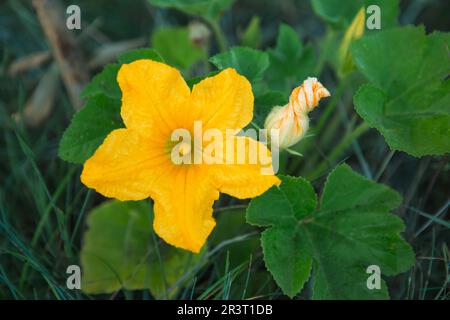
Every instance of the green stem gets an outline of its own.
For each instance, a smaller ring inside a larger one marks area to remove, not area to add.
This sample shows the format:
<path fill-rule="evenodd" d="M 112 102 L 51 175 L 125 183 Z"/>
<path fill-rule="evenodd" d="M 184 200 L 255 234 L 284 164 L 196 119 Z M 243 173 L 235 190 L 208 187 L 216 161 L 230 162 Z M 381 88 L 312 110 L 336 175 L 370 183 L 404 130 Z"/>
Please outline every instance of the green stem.
<path fill-rule="evenodd" d="M 388 165 L 395 153 L 395 150 L 391 150 L 387 156 L 384 160 L 380 168 L 376 174 L 374 180 L 374 181 L 378 181 L 379 180 L 386 169 Z"/>
<path fill-rule="evenodd" d="M 209 21 L 210 24 L 219 48 L 220 52 L 225 52 L 227 47 L 226 37 L 225 36 L 222 30 L 218 21 L 216 20 L 213 20 Z"/>
<path fill-rule="evenodd" d="M 341 141 L 334 149 L 328 157 L 328 158 L 324 160 L 317 166 L 315 170 L 310 173 L 307 177 L 308 180 L 313 180 L 319 177 L 326 172 L 330 165 L 335 163 L 337 159 L 339 159 L 343 152 L 345 152 L 355 139 L 356 139 L 364 133 L 369 129 L 369 125 L 365 122 L 363 122 L 351 132 L 347 133 Z"/>

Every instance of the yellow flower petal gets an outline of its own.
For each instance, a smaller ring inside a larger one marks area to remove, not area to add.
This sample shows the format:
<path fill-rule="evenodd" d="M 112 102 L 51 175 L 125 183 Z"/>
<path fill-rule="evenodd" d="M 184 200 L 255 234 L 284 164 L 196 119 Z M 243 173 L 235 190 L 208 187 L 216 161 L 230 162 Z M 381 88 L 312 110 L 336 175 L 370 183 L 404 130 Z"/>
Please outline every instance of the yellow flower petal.
<path fill-rule="evenodd" d="M 192 133 L 194 121 L 202 121 L 203 130 L 217 129 L 226 135 L 226 129 L 239 129 L 245 127 L 253 118 L 253 95 L 250 83 L 233 69 L 227 69 L 215 76 L 204 80 L 195 86 L 192 94 L 178 71 L 164 64 L 148 60 L 139 60 L 122 66 L 117 77 L 122 93 L 122 105 L 121 114 L 127 128 L 112 131 L 92 157 L 85 162 L 81 178 L 85 185 L 96 190 L 103 195 L 121 200 L 140 200 L 150 196 L 155 201 L 154 210 L 154 229 L 159 236 L 172 245 L 198 253 L 215 225 L 212 206 L 219 196 L 219 190 L 239 198 L 247 198 L 259 195 L 275 184 L 280 184 L 279 178 L 273 176 L 270 154 L 263 144 L 246 137 L 228 137 L 224 146 L 230 141 L 235 143 L 234 164 L 174 164 L 171 160 L 171 135 L 175 129 L 187 129 Z M 238 141 L 242 142 L 243 150 L 239 151 L 244 157 L 245 164 L 239 163 L 238 149 Z M 265 156 L 266 162 L 256 161 L 259 152 Z M 268 172 L 267 176 L 262 173 L 263 165 Z M 248 162 L 252 157 L 256 157 L 253 164 Z M 191 148 L 182 148 L 183 152 L 189 152 Z"/>
<path fill-rule="evenodd" d="M 212 185 L 208 176 L 208 168 L 201 166 L 176 166 L 167 172 L 158 182 L 158 187 L 152 195 L 152 197 L 155 201 L 154 210 L 155 215 L 154 222 L 154 229 L 159 236 L 172 245 L 195 252 L 199 252 L 215 225 L 215 221 L 212 216 L 213 209 L 212 208 L 213 202 L 218 199 L 219 193 Z"/>
<path fill-rule="evenodd" d="M 227 139 L 232 139 L 235 148 L 234 157 L 234 164 L 226 164 L 226 159 L 224 159 L 224 164 L 220 164 L 212 166 L 211 171 L 212 178 L 219 191 L 240 199 L 250 198 L 258 196 L 274 185 L 278 185 L 281 181 L 273 174 L 271 156 L 270 152 L 264 144 L 248 137 L 240 136 L 235 136 Z M 245 146 L 245 159 L 243 159 L 244 164 L 239 164 L 238 159 L 238 151 L 239 145 Z M 267 174 L 262 174 L 263 167 Z M 254 155 L 257 159 L 250 160 Z M 261 154 L 261 159 L 257 156 Z"/>
<path fill-rule="evenodd" d="M 119 129 L 111 132 L 100 147 L 96 151 L 94 155 L 85 162 L 80 180 L 87 186 L 94 189 L 105 196 L 122 200 L 138 200 L 148 198 L 154 181 L 170 166 L 169 159 L 165 153 L 161 142 L 157 141 L 153 141 L 149 138 L 143 138 L 136 130 L 128 129 Z"/>
<path fill-rule="evenodd" d="M 165 64 L 149 60 L 137 60 L 129 64 L 123 64 L 118 73 L 117 79 L 122 92 L 122 100 L 121 115 L 127 128 L 132 128 L 140 131 L 145 134 L 148 134 L 148 130 L 153 126 L 159 128 L 161 133 L 166 133 L 181 126 L 179 117 L 188 110 L 189 104 L 190 89 L 180 74 L 179 71 Z"/>
<path fill-rule="evenodd" d="M 191 120 L 203 120 L 203 129 L 214 128 L 224 131 L 227 129 L 240 129 L 246 126 L 250 122 L 253 117 L 253 104 L 254 100 L 251 85 L 247 79 L 239 74 L 232 68 L 228 68 L 216 75 L 205 79 L 193 87 L 191 98 L 192 109 L 191 114 Z"/>

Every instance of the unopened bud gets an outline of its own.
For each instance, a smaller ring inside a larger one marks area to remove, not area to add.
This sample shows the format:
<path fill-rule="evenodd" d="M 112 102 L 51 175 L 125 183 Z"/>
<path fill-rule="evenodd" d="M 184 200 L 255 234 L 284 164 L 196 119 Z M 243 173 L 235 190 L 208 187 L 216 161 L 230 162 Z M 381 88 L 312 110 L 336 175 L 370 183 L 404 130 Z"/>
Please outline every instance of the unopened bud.
<path fill-rule="evenodd" d="M 302 85 L 294 89 L 291 94 L 289 101 L 289 103 L 284 106 L 275 106 L 266 118 L 264 125 L 265 129 L 279 129 L 279 138 L 278 145 L 280 149 L 285 149 L 299 142 L 305 135 L 309 127 L 309 122 L 308 113 L 312 111 L 319 103 L 322 98 L 330 96 L 329 91 L 315 78 L 309 78 L 304 81 Z"/>

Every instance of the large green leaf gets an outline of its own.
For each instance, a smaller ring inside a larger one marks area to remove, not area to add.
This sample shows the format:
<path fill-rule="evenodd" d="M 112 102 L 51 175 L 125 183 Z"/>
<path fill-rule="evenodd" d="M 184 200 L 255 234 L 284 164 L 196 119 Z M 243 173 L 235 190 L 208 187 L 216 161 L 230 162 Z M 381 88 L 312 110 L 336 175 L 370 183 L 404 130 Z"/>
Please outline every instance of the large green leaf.
<path fill-rule="evenodd" d="M 81 252 L 81 258 L 83 274 L 82 281 L 82 288 L 85 292 L 94 294 L 114 292 L 122 288 L 132 290 L 148 288 L 156 298 L 166 298 L 174 295 L 176 291 L 185 281 L 182 277 L 188 273 L 199 261 L 201 254 L 196 255 L 186 251 L 163 244 L 158 245 L 162 261 L 159 260 L 152 234 L 152 217 L 150 205 L 147 201 L 133 202 L 114 201 L 105 202 L 90 213 L 87 223 L 89 228 L 85 235 L 84 242 Z"/>
<path fill-rule="evenodd" d="M 296 86 L 300 85 L 302 81 L 309 76 L 313 76 L 315 67 L 317 63 L 317 59 L 312 46 L 308 46 L 304 47 L 300 40 L 299 35 L 289 25 L 281 24 L 279 28 L 278 37 L 275 49 L 268 50 L 270 66 L 266 73 L 269 85 L 273 89 L 282 91 L 287 94 Z"/>
<path fill-rule="evenodd" d="M 401 198 L 396 192 L 383 185 L 375 183 L 357 174 L 346 165 L 339 165 L 329 176 L 322 195 L 320 207 L 318 209 L 316 195 L 310 183 L 303 178 L 283 177 L 281 186 L 272 188 L 261 196 L 252 200 L 247 210 L 247 221 L 254 225 L 271 227 L 262 233 L 262 244 L 266 266 L 278 284 L 286 294 L 292 297 L 300 291 L 310 276 L 311 269 L 313 269 L 313 299 L 384 299 L 389 297 L 384 280 L 380 289 L 368 290 L 367 281 L 369 274 L 365 273 L 369 265 L 378 265 L 384 275 L 393 275 L 408 270 L 414 262 L 414 253 L 408 244 L 401 238 L 400 233 L 404 228 L 402 220 L 389 212 L 400 204 Z"/>
<path fill-rule="evenodd" d="M 397 25 L 398 7 L 398 0 L 353 0 L 349 1 L 335 0 L 312 0 L 312 6 L 317 15 L 318 15 L 326 21 L 334 25 L 345 29 L 351 22 L 363 5 L 366 8 L 371 5 L 376 5 L 380 7 L 381 15 L 381 28 L 384 29 Z"/>
<path fill-rule="evenodd" d="M 83 108 L 74 115 L 70 125 L 66 130 L 60 142 L 59 151 L 59 155 L 63 160 L 74 163 L 82 163 L 89 158 L 112 130 L 123 127 L 123 123 L 120 117 L 120 100 L 110 98 L 102 94 L 98 94 L 95 96 L 91 97 Z"/>
<path fill-rule="evenodd" d="M 205 53 L 201 48 L 196 46 L 190 39 L 188 29 L 184 27 L 162 27 L 153 32 L 151 41 L 153 46 L 162 56 L 168 64 L 181 69 L 187 70 L 190 66 L 204 58 Z"/>
<path fill-rule="evenodd" d="M 447 78 L 450 71 L 450 63 L 449 52 L 450 34 L 437 32 L 427 36 L 421 27 L 410 27 L 383 31 L 373 36 L 361 39 L 353 45 L 352 52 L 356 66 L 363 73 L 370 83 L 362 86 L 354 97 L 354 103 L 357 111 L 370 125 L 380 131 L 392 149 L 404 151 L 414 156 L 435 155 L 443 154 L 450 151 L 450 86 L 450 82 Z"/>
<path fill-rule="evenodd" d="M 203 17 L 210 21 L 217 21 L 222 13 L 230 7 L 235 0 L 148 0 L 151 4 L 157 6 L 165 8 L 174 8 L 189 14 Z"/>
<path fill-rule="evenodd" d="M 255 49 L 244 47 L 234 47 L 224 53 L 218 54 L 210 58 L 210 61 L 220 70 L 230 67 L 236 69 L 238 73 L 244 76 L 254 85 L 261 79 L 265 71 L 269 66 L 269 59 L 267 53 Z"/>

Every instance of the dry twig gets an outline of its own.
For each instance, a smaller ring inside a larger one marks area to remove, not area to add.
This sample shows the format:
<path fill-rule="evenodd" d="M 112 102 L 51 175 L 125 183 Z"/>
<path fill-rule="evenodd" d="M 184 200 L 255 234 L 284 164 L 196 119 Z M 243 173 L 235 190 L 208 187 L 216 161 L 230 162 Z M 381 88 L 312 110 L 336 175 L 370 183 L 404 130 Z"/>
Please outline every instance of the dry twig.
<path fill-rule="evenodd" d="M 33 4 L 36 10 L 41 25 L 45 33 L 52 50 L 53 55 L 58 65 L 58 67 L 73 106 L 77 110 L 82 107 L 83 102 L 80 96 L 81 91 L 89 78 L 86 66 L 80 51 L 76 45 L 76 42 L 71 32 L 66 27 L 63 6 L 59 0 L 33 0 Z"/>

